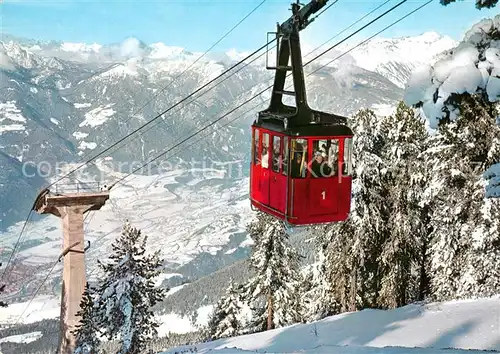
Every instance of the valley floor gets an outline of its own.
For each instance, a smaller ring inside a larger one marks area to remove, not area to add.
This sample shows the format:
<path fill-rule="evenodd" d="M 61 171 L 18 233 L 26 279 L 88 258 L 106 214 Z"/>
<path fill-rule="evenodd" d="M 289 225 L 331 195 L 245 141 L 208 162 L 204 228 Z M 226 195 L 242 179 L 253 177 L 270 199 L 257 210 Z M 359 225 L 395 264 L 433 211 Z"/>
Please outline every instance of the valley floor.
<path fill-rule="evenodd" d="M 369 309 L 330 317 L 313 323 L 295 325 L 270 331 L 171 349 L 162 354 L 189 353 L 190 349 L 196 348 L 196 353 L 288 353 L 379 354 L 383 353 L 392 354 L 417 353 L 430 354 L 454 354 L 486 351 L 500 353 L 500 295 L 493 298 L 410 305 L 398 309 L 386 311 Z"/>

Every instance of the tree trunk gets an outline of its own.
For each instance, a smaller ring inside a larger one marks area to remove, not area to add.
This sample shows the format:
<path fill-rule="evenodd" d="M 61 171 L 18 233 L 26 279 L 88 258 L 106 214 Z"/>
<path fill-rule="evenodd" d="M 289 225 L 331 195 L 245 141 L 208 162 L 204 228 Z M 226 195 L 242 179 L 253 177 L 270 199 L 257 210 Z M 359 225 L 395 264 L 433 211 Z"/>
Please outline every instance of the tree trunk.
<path fill-rule="evenodd" d="M 357 279 L 357 271 L 355 267 L 351 272 L 351 276 L 350 293 L 350 302 L 349 311 L 356 311 L 356 307 Z"/>
<path fill-rule="evenodd" d="M 424 219 L 425 221 L 423 233 L 424 233 L 421 237 L 420 262 L 419 288 L 418 300 L 423 301 L 427 297 L 429 288 L 429 278 L 426 269 L 427 261 L 427 257 L 429 238 L 430 233 L 434 230 L 429 226 L 430 220 L 430 210 L 429 206 L 425 206 L 422 210 L 421 215 L 421 219 Z"/>
<path fill-rule="evenodd" d="M 426 259 L 427 247 L 426 242 L 423 242 L 421 250 L 420 270 L 419 283 L 419 292 L 418 301 L 422 301 L 426 298 L 427 294 L 428 286 L 429 282 L 426 270 Z"/>
<path fill-rule="evenodd" d="M 273 302 L 273 297 L 270 291 L 268 294 L 268 307 L 267 326 L 267 330 L 269 330 L 274 329 L 273 316 L 274 305 Z"/>
<path fill-rule="evenodd" d="M 339 287 L 340 288 L 340 292 L 341 300 L 340 298 L 341 304 L 341 310 L 342 312 L 346 312 L 348 311 L 347 300 L 347 290 L 346 279 L 347 275 L 343 275 L 342 277 L 342 281 Z"/>

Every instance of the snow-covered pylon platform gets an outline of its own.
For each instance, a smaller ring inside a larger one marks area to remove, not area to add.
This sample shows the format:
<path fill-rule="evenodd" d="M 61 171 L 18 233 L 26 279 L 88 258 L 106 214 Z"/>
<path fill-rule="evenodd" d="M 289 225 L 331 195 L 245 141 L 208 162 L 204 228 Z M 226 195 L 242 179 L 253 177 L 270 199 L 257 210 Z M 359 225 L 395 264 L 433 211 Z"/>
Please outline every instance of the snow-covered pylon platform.
<path fill-rule="evenodd" d="M 195 353 L 319 353 L 342 354 L 402 354 L 406 353 L 441 354 L 471 354 L 484 351 L 496 353 L 500 351 L 500 296 L 494 298 L 425 304 L 416 304 L 389 311 L 377 310 L 366 310 L 329 317 L 315 323 L 295 325 L 270 331 L 171 349 L 163 354 L 188 352 L 196 347 Z"/>

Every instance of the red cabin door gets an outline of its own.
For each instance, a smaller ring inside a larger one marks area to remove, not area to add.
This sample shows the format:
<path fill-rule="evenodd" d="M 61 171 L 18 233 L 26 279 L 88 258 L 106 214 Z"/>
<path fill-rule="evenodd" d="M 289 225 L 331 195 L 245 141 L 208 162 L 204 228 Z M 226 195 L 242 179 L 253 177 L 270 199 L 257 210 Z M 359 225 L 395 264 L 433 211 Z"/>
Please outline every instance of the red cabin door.
<path fill-rule="evenodd" d="M 250 167 L 250 196 L 252 200 L 257 200 L 261 197 L 258 189 L 259 183 L 260 166 L 259 149 L 260 133 L 259 129 L 252 128 L 252 154 L 251 159 L 252 159 Z"/>
<path fill-rule="evenodd" d="M 327 140 L 314 140 L 310 142 L 313 155 L 310 166 L 311 172 L 309 179 L 309 216 L 318 216 L 338 213 L 339 191 L 339 182 L 341 177 L 339 174 L 339 140 L 335 139 Z"/>
<path fill-rule="evenodd" d="M 269 206 L 270 186 L 270 164 L 271 160 L 270 153 L 270 135 L 264 132 L 262 135 L 261 160 L 259 180 L 259 190 L 260 198 L 259 202 L 265 205 Z"/>
<path fill-rule="evenodd" d="M 273 158 L 270 160 L 270 189 L 269 187 L 270 195 L 270 207 L 284 214 L 286 205 L 286 198 L 287 182 L 286 171 L 287 165 L 282 162 L 286 160 L 288 150 L 287 145 L 288 142 L 286 137 L 276 135 L 272 135 L 272 154 L 268 155 Z"/>
<path fill-rule="evenodd" d="M 320 181 L 311 181 L 309 184 L 309 215 L 316 216 L 334 214 L 338 213 L 338 187 L 337 183 L 333 182 L 331 178 L 326 178 Z"/>

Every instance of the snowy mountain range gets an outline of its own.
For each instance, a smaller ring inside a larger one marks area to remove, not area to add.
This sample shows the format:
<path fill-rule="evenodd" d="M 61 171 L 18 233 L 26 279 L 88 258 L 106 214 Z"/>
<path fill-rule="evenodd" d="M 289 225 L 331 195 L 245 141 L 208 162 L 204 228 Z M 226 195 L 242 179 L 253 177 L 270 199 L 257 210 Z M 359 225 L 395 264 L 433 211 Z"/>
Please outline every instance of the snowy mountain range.
<path fill-rule="evenodd" d="M 5 244 L 1 259 L 6 259 L 21 230 L 22 224 L 38 191 L 47 182 L 114 143 L 221 73 L 247 54 L 234 51 L 210 54 L 193 64 L 200 54 L 159 43 L 148 45 L 134 38 L 115 45 L 51 42 L 44 43 L 6 35 L 0 45 L 1 88 L 0 105 L 0 232 Z M 123 221 L 127 219 L 148 234 L 154 249 L 161 249 L 170 271 L 164 278 L 171 278 L 179 267 L 194 265 L 180 276 L 202 276 L 245 256 L 244 249 L 248 244 L 244 227 L 251 215 L 248 203 L 247 165 L 250 142 L 249 126 L 258 110 L 266 107 L 268 93 L 230 115 L 216 125 L 165 155 L 162 165 L 134 173 L 112 191 L 110 200 L 102 210 L 89 217 L 85 236 L 92 242 L 88 265 L 90 273 L 95 268 L 94 259 L 106 253 Z M 403 96 L 403 87 L 415 67 L 429 62 L 436 55 L 457 45 L 452 39 L 430 32 L 420 36 L 388 39 L 380 38 L 368 42 L 307 78 L 308 98 L 312 107 L 349 116 L 362 108 L 372 108 L 385 115 Z M 99 180 L 109 184 L 119 179 L 271 84 L 274 72 L 265 71 L 265 55 L 210 90 L 189 104 L 182 104 L 115 148 L 105 153 L 97 162 L 79 170 L 73 181 Z M 22 266 L 12 273 L 8 291 L 16 300 L 32 292 L 42 269 L 49 269 L 60 252 L 59 221 L 53 217 L 35 218 L 21 242 L 21 254 L 15 261 Z M 349 48 L 345 46 L 326 55 L 305 70 L 305 75 Z M 57 266 L 42 293 L 58 292 L 60 272 Z M 324 48 L 311 52 L 312 48 L 304 43 L 305 60 Z M 25 280 L 28 273 L 31 282 L 19 289 L 21 276 Z M 188 163 L 197 161 L 195 174 Z"/>

